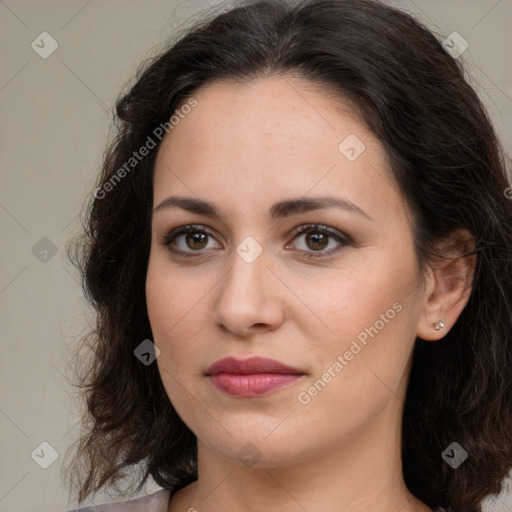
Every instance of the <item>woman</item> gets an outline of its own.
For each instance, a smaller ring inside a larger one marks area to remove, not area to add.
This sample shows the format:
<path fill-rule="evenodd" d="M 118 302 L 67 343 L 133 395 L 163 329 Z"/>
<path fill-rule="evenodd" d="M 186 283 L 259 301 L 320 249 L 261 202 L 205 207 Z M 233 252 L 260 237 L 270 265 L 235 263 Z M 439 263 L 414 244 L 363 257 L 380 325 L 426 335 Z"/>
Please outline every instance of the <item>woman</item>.
<path fill-rule="evenodd" d="M 201 22 L 145 67 L 134 86 L 118 103 L 119 134 L 108 152 L 78 248 L 85 289 L 98 314 L 90 359 L 80 383 L 86 387 L 87 413 L 72 472 L 80 501 L 134 473 L 139 492 L 150 475 L 163 489 L 144 498 L 85 510 L 223 511 L 227 510 L 432 511 L 479 511 L 482 498 L 497 492 L 512 463 L 512 263 L 512 210 L 503 151 L 477 94 L 465 81 L 461 66 L 429 31 L 404 12 L 368 0 L 318 0 L 298 2 L 267 0 L 231 9 Z"/>

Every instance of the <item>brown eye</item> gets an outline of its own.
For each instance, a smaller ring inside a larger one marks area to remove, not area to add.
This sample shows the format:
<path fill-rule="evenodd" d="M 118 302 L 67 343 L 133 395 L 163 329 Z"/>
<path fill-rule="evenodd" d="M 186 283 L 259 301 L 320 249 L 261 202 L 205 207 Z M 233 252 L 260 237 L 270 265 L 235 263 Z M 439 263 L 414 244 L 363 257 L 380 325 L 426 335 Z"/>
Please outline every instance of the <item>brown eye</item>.
<path fill-rule="evenodd" d="M 195 252 L 200 253 L 203 249 L 222 248 L 219 244 L 212 243 L 216 239 L 201 226 L 188 225 L 190 226 L 183 226 L 174 230 L 163 238 L 162 243 L 168 246 L 170 251 L 174 253 L 186 255 L 191 255 Z"/>
<path fill-rule="evenodd" d="M 336 230 L 329 227 L 316 224 L 303 226 L 299 229 L 294 238 L 293 245 L 295 249 L 299 249 L 305 257 L 328 257 L 338 252 L 344 247 L 351 244 L 351 239 L 345 236 Z"/>
<path fill-rule="evenodd" d="M 306 244 L 313 250 L 321 250 L 326 248 L 329 242 L 329 236 L 323 233 L 317 232 L 311 232 L 306 234 Z"/>
<path fill-rule="evenodd" d="M 206 246 L 207 242 L 208 235 L 201 233 L 187 233 L 185 236 L 185 242 L 188 247 L 195 250 L 203 249 Z"/>

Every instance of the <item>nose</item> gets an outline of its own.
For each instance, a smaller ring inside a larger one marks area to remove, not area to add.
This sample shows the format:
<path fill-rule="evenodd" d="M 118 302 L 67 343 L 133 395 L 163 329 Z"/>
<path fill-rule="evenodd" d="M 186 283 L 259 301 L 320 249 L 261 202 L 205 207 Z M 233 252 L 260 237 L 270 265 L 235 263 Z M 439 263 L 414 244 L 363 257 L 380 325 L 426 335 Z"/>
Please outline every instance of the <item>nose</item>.
<path fill-rule="evenodd" d="M 284 322 L 284 302 L 280 292 L 282 292 L 282 284 L 269 267 L 270 261 L 264 251 L 255 261 L 248 263 L 236 253 L 233 254 L 233 266 L 217 288 L 216 306 L 214 315 L 216 324 L 239 337 L 246 337 L 256 333 L 275 330 Z"/>

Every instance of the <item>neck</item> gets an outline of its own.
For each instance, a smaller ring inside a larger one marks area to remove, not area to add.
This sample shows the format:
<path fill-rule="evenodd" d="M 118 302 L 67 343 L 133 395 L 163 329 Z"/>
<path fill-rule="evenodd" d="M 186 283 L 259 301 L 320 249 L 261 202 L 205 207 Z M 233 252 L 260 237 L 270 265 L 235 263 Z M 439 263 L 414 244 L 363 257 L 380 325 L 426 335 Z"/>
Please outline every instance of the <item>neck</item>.
<path fill-rule="evenodd" d="M 212 450 L 202 442 L 198 440 L 198 480 L 177 494 L 180 508 L 171 506 L 170 510 L 188 510 L 200 512 L 223 512 L 227 510 L 237 510 L 241 512 L 271 512 L 277 509 L 281 512 L 296 512 L 302 509 L 311 512 L 359 512 L 364 509 L 373 512 L 387 512 L 391 510 L 403 512 L 431 512 L 430 508 L 415 498 L 407 489 L 403 480 L 400 448 L 401 414 L 397 414 L 398 400 L 394 400 L 362 429 L 342 441 L 335 440 L 329 449 L 321 453 L 304 454 L 301 459 L 285 466 L 266 465 L 263 458 L 253 467 L 245 466 Z"/>

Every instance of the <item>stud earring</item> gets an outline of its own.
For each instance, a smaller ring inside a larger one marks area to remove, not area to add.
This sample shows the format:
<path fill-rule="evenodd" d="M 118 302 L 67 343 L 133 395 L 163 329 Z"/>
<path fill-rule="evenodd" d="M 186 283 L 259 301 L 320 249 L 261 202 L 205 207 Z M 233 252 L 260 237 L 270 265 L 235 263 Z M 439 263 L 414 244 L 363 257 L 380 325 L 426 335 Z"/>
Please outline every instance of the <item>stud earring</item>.
<path fill-rule="evenodd" d="M 434 327 L 437 331 L 438 330 L 444 327 L 444 323 L 441 321 L 442 322 L 434 323 Z"/>

